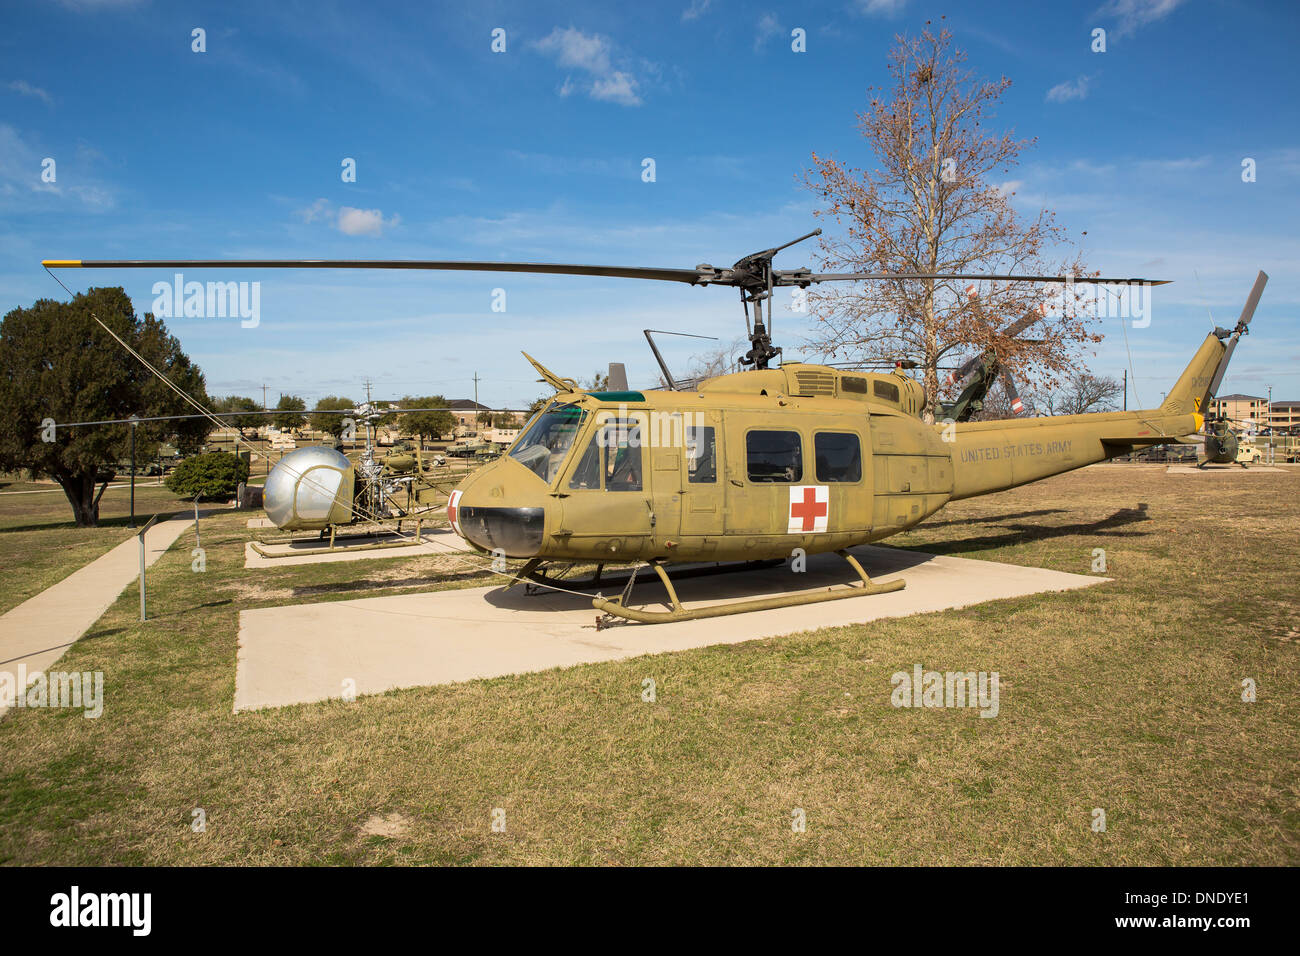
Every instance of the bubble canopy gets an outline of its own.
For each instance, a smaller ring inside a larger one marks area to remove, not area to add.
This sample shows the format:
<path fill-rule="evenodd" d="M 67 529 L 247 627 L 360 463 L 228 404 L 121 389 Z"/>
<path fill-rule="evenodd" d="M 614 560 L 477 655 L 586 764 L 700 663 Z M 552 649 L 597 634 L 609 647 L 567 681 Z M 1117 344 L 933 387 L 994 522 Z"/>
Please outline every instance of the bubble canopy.
<path fill-rule="evenodd" d="M 264 488 L 264 505 L 268 518 L 278 527 L 285 530 L 317 530 L 326 528 L 331 524 L 344 524 L 351 519 L 355 477 L 353 466 L 346 456 L 336 450 L 321 446 L 300 448 L 289 453 L 270 471 Z"/>

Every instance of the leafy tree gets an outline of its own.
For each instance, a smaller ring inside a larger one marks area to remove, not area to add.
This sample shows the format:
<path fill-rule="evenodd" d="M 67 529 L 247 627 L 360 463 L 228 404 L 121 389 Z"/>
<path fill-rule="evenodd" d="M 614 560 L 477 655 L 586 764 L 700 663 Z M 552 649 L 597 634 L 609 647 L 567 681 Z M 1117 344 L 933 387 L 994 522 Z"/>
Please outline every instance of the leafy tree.
<path fill-rule="evenodd" d="M 252 413 L 261 411 L 261 406 L 252 398 L 233 395 L 219 401 L 217 410 L 225 412 L 247 412 L 251 414 L 223 417 L 223 421 L 238 430 L 240 438 L 246 438 L 245 431 L 250 429 L 256 430 L 266 423 L 267 416 Z"/>
<path fill-rule="evenodd" d="M 698 383 L 711 378 L 735 372 L 740 369 L 739 358 L 747 352 L 749 347 L 748 340 L 736 338 L 709 351 L 694 357 L 687 369 L 686 381 Z M 666 388 L 666 383 L 661 384 Z"/>
<path fill-rule="evenodd" d="M 234 494 L 239 483 L 247 480 L 249 476 L 249 464 L 239 456 L 223 451 L 216 451 L 185 458 L 165 480 L 166 488 L 185 498 L 212 499 L 224 499 Z"/>
<path fill-rule="evenodd" d="M 287 395 L 282 393 L 274 410 L 285 413 L 271 416 L 274 425 L 284 431 L 292 432 L 305 424 L 307 418 L 302 414 L 306 409 L 306 403 L 301 397 L 294 395 Z"/>
<path fill-rule="evenodd" d="M 63 489 L 79 527 L 98 524 L 100 495 L 116 473 L 117 462 L 128 456 L 129 425 L 56 427 L 52 442 L 43 441 L 42 421 L 71 422 L 192 414 L 197 410 L 117 343 L 92 317 L 92 313 L 172 383 L 204 407 L 210 407 L 202 373 L 185 354 L 163 322 L 150 314 L 138 318 L 123 288 L 92 288 L 67 302 L 39 299 L 32 307 L 13 309 L 0 323 L 0 439 L 0 470 L 29 469 L 34 476 L 51 476 Z M 172 422 L 145 422 L 136 426 L 136 456 L 138 463 L 155 457 L 159 442 L 170 437 L 180 450 L 195 450 L 214 426 L 209 419 L 195 418 Z"/>
<path fill-rule="evenodd" d="M 312 414 L 308 419 L 311 427 L 329 434 L 337 440 L 341 438 L 345 428 L 344 419 L 348 416 L 337 414 Z M 314 411 L 348 411 L 356 408 L 351 399 L 345 397 L 327 396 L 317 401 Z"/>
<path fill-rule="evenodd" d="M 406 412 L 400 415 L 402 426 L 409 433 L 417 436 L 422 444 L 427 439 L 436 439 L 454 429 L 456 420 L 454 416 L 447 406 L 447 400 L 441 395 L 420 397 L 405 396 L 400 404 L 405 407 L 425 409 L 433 409 L 432 411 Z"/>
<path fill-rule="evenodd" d="M 991 131 L 989 123 L 1011 81 L 986 82 L 973 74 L 946 29 L 936 35 L 927 29 L 918 37 L 900 37 L 887 62 L 892 88 L 874 91 L 867 111 L 858 114 L 858 127 L 875 161 L 875 168 L 863 171 L 834 158 L 813 155 L 814 168 L 803 182 L 825 204 L 816 214 L 839 225 L 843 231 L 821 237 L 822 267 L 830 272 L 1085 274 L 1082 257 L 1055 258 L 1051 250 L 1071 243 L 1050 210 L 1023 219 L 1011 204 L 1015 193 L 1005 183 L 1029 142 Z M 998 332 L 1044 301 L 1042 284 L 1009 282 L 983 283 L 976 302 L 966 291 L 967 281 L 922 279 L 845 284 L 808 295 L 818 325 L 809 343 L 826 355 L 878 363 L 905 356 L 919 362 L 926 396 L 924 415 L 932 421 L 940 387 L 937 369 L 943 356 L 958 348 L 993 349 L 1001 365 L 1013 369 L 1021 383 L 1053 378 L 1070 368 L 1082 344 L 1099 341 L 1076 306 L 1083 290 L 1063 294 L 1060 308 L 1033 326 L 1031 337 L 1009 337 Z"/>
<path fill-rule="evenodd" d="M 520 424 L 518 418 L 513 412 L 502 412 L 495 417 L 494 426 L 498 429 L 507 430 L 519 428 Z"/>
<path fill-rule="evenodd" d="M 553 391 L 551 394 L 545 395 L 537 398 L 530 403 L 527 410 L 527 416 L 530 419 L 545 407 L 554 397 Z"/>
<path fill-rule="evenodd" d="M 1061 415 L 1072 415 L 1114 410 L 1119 407 L 1123 387 L 1120 380 L 1095 375 L 1085 370 L 1076 370 L 1067 375 L 1062 387 L 1048 396 L 1049 408 L 1048 414 Z"/>

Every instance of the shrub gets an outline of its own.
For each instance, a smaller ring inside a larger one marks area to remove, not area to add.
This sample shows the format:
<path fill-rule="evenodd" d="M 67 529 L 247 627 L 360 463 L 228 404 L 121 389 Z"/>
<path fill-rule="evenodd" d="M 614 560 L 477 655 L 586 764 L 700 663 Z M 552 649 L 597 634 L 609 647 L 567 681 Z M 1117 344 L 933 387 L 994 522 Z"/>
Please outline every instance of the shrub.
<path fill-rule="evenodd" d="M 183 497 L 204 499 L 227 498 L 234 494 L 239 483 L 246 481 L 249 475 L 249 464 L 230 452 L 218 451 L 192 456 L 183 460 L 165 481 L 166 486 L 175 493 Z"/>

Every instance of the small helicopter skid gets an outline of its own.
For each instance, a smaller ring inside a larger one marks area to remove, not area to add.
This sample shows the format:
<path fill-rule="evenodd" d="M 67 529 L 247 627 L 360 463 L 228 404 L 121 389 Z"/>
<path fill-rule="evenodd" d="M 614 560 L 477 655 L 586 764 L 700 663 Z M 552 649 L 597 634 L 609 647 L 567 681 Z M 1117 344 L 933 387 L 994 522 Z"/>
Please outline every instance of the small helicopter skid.
<path fill-rule="evenodd" d="M 518 576 L 537 583 L 525 585 L 533 594 L 540 587 L 561 587 L 571 590 L 586 590 L 606 584 L 624 584 L 622 592 L 614 598 L 606 598 L 601 592 L 592 598 L 593 607 L 602 613 L 597 617 L 597 630 L 628 622 L 651 624 L 680 622 L 806 605 L 898 591 L 905 587 L 905 581 L 898 579 L 881 582 L 873 581 L 853 555 L 842 549 L 834 552 L 846 560 L 859 578 L 858 583 L 826 590 L 777 595 L 692 608 L 682 605 L 664 561 L 648 562 L 667 592 L 669 610 L 663 611 L 631 606 L 629 602 L 639 572 L 646 565 L 638 565 L 628 574 L 612 579 L 603 577 L 604 564 L 598 564 L 590 577 L 581 581 L 547 575 L 543 559 L 533 559 L 522 568 Z M 782 558 L 760 561 L 679 568 L 674 574 L 678 579 L 774 567 L 785 563 Z"/>
<path fill-rule="evenodd" d="M 342 534 L 337 526 L 331 526 L 315 535 L 285 535 L 251 542 L 251 549 L 260 556 L 269 559 L 299 556 L 304 553 L 348 553 L 375 550 L 417 547 L 428 541 L 423 536 L 425 515 L 394 518 L 391 523 L 371 523 L 352 527 Z M 287 546 L 292 549 L 294 545 L 314 545 L 297 550 L 269 550 L 278 546 Z M 402 528 L 403 523 L 414 524 L 414 535 Z M 378 540 L 390 535 L 394 540 Z"/>

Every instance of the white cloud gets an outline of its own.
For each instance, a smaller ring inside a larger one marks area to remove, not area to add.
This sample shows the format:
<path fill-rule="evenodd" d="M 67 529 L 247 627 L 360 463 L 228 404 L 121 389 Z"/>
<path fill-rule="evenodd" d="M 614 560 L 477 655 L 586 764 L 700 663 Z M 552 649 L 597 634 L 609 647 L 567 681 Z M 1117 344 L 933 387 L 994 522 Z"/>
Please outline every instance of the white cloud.
<path fill-rule="evenodd" d="M 69 157 L 65 163 L 61 152 L 51 151 L 46 146 L 39 149 L 26 141 L 14 127 L 0 123 L 0 183 L 4 188 L 0 193 L 24 205 L 33 193 L 78 200 L 86 210 L 99 211 L 110 209 L 115 205 L 115 193 L 113 189 L 86 175 L 84 162 Z M 46 183 L 43 178 L 44 162 L 47 158 L 55 160 L 56 181 Z"/>
<path fill-rule="evenodd" d="M 1116 17 L 1120 23 L 1111 30 L 1111 36 L 1118 38 L 1133 34 L 1140 27 L 1164 18 L 1182 4 L 1185 0 L 1108 0 L 1093 15 L 1101 17 Z"/>
<path fill-rule="evenodd" d="M 754 50 L 758 51 L 771 39 L 782 34 L 783 30 L 774 14 L 769 12 L 762 15 L 758 23 L 758 31 L 754 43 Z"/>
<path fill-rule="evenodd" d="M 1211 162 L 1211 156 L 1205 155 L 1198 157 L 1190 157 L 1156 160 L 1143 160 L 1138 165 L 1143 169 L 1166 173 L 1203 168 Z"/>
<path fill-rule="evenodd" d="M 32 85 L 22 80 L 16 80 L 8 83 L 8 88 L 24 96 L 29 96 L 40 99 L 47 104 L 52 104 L 53 100 L 51 96 L 46 90 Z"/>
<path fill-rule="evenodd" d="M 1112 163 L 1096 163 L 1084 158 L 1072 160 L 1069 166 L 1069 171 L 1089 175 L 1108 175 L 1114 172 L 1117 167 Z"/>
<path fill-rule="evenodd" d="M 133 7 L 139 5 L 143 0 L 58 0 L 62 5 L 77 11 L 93 11 L 107 9 L 116 9 Z"/>
<path fill-rule="evenodd" d="M 641 101 L 636 91 L 636 80 L 626 73 L 621 71 L 615 71 L 607 76 L 599 77 L 594 81 L 590 93 L 593 99 L 608 101 L 630 106 L 638 105 Z"/>
<path fill-rule="evenodd" d="M 395 215 L 386 221 L 380 209 L 365 210 L 344 206 L 339 209 L 337 224 L 337 229 L 347 235 L 362 235 L 376 237 L 381 236 L 384 229 L 398 224 L 400 218 Z"/>
<path fill-rule="evenodd" d="M 908 0 L 857 0 L 855 6 L 860 13 L 870 16 L 876 16 L 895 17 L 903 12 Z"/>
<path fill-rule="evenodd" d="M 69 193 L 79 199 L 87 206 L 100 210 L 112 209 L 115 205 L 115 198 L 111 190 L 98 186 L 77 184 L 69 187 Z"/>
<path fill-rule="evenodd" d="M 310 223 L 328 217 L 330 210 L 330 204 L 328 200 L 323 198 L 319 198 L 313 202 L 311 206 L 296 211 L 296 215 L 300 217 L 304 223 Z"/>
<path fill-rule="evenodd" d="M 1046 97 L 1047 102 L 1067 102 L 1073 100 L 1084 100 L 1089 92 L 1090 77 L 1081 74 L 1074 82 L 1067 81 L 1060 83 L 1048 90 Z"/>
<path fill-rule="evenodd" d="M 682 21 L 687 22 L 698 19 L 709 10 L 712 0 L 692 0 L 690 6 L 682 13 L 681 17 Z"/>
<path fill-rule="evenodd" d="M 588 35 L 572 27 L 562 29 L 557 27 L 547 37 L 535 42 L 534 47 L 540 51 L 554 56 L 561 67 L 576 68 L 599 74 L 610 71 L 610 41 L 601 35 Z"/>
<path fill-rule="evenodd" d="M 572 76 L 566 77 L 558 92 L 564 98 L 576 92 L 585 92 L 590 98 L 634 107 L 642 103 L 639 87 L 639 82 L 626 63 L 615 64 L 616 53 L 612 43 L 608 38 L 598 34 L 587 34 L 573 27 L 563 28 L 555 27 L 549 35 L 531 44 L 534 49 L 553 58 L 558 66 L 588 74 L 584 79 L 576 79 Z"/>
<path fill-rule="evenodd" d="M 396 215 L 386 219 L 380 209 L 363 209 L 347 206 L 339 207 L 336 213 L 331 202 L 324 198 L 319 198 L 306 207 L 295 210 L 294 214 L 306 224 L 317 222 L 328 223 L 332 221 L 335 228 L 346 235 L 380 237 L 386 229 L 400 224 L 400 217 Z"/>

